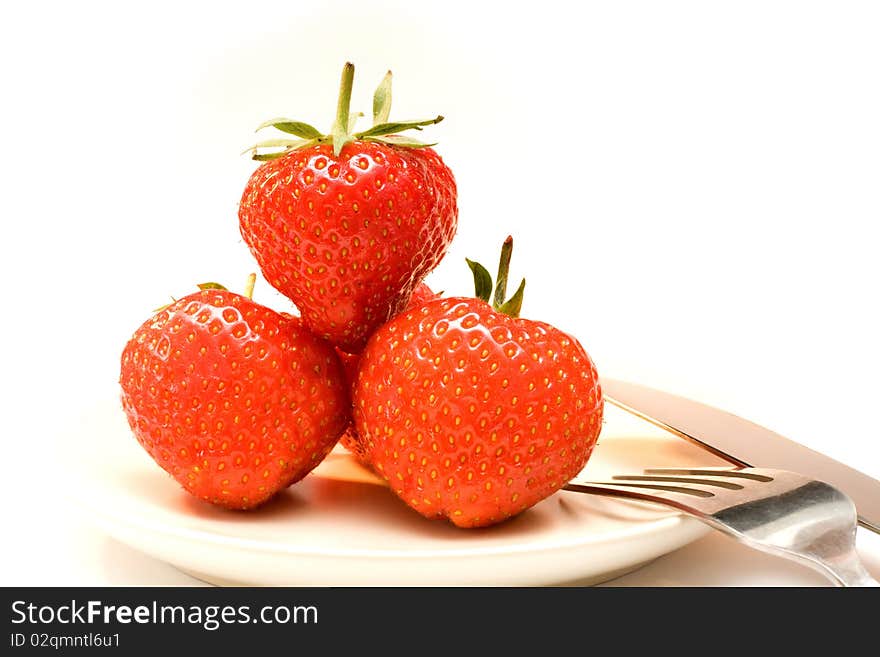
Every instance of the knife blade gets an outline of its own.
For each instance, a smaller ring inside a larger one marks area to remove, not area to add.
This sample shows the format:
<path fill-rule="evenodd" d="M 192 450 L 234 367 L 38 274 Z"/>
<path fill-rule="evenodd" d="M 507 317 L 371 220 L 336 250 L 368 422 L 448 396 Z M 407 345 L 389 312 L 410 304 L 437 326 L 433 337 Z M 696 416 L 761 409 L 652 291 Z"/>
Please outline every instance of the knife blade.
<path fill-rule="evenodd" d="M 600 381 L 605 400 L 659 427 L 667 430 L 705 449 L 737 466 L 774 468 L 797 472 L 831 484 L 846 493 L 855 502 L 861 526 L 880 534 L 880 482 L 861 472 L 761 426 L 730 413 L 690 399 L 638 384 L 604 377 Z"/>

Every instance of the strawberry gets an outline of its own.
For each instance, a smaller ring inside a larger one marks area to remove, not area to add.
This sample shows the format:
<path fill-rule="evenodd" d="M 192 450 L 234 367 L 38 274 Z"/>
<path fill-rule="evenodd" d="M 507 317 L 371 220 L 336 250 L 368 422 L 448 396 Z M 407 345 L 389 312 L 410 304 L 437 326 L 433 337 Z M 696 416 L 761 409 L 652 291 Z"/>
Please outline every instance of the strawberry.
<path fill-rule="evenodd" d="M 432 147 L 396 133 L 439 122 L 442 116 L 424 121 L 389 122 L 391 77 L 388 73 L 374 95 L 374 126 L 355 133 L 349 108 L 354 68 L 347 63 L 342 76 L 336 120 L 327 135 L 307 124 L 289 119 L 274 119 L 263 124 L 302 138 L 297 140 L 273 139 L 253 146 L 254 159 L 265 161 L 251 176 L 241 198 L 239 210 L 240 231 L 267 280 L 298 307 L 306 324 L 313 332 L 349 353 L 359 352 L 374 329 L 402 310 L 418 283 L 441 261 L 457 229 L 456 185 L 452 173 Z M 263 149 L 279 147 L 284 150 L 269 152 Z"/>
<path fill-rule="evenodd" d="M 344 367 L 346 379 L 352 391 L 356 380 L 358 367 L 360 360 L 360 354 L 350 354 L 337 348 L 337 353 Z M 363 446 L 352 423 L 340 439 L 341 444 L 354 454 L 358 460 L 365 462 L 365 455 Z M 414 291 L 404 311 L 411 311 L 417 309 L 437 296 L 426 283 L 422 283 Z"/>
<path fill-rule="evenodd" d="M 329 452 L 350 420 L 350 400 L 341 364 L 332 347 L 309 332 L 298 318 L 279 313 L 214 284 L 206 284 L 201 291 L 184 297 L 160 311 L 138 328 L 123 350 L 121 364 L 122 405 L 134 435 L 151 457 L 189 492 L 205 501 L 232 509 L 247 509 L 257 506 L 310 472 Z"/>
<path fill-rule="evenodd" d="M 497 523 L 526 509 L 560 489 L 584 467 L 597 440 L 602 422 L 603 400 L 596 370 L 588 354 L 575 338 L 546 323 L 519 318 L 525 280 L 511 299 L 503 302 L 512 243 L 509 237 L 503 249 L 494 303 L 490 306 L 491 278 L 486 269 L 471 261 L 479 298 L 441 298 L 397 316 L 374 333 L 362 355 L 354 395 L 356 429 L 363 443 L 364 457 L 404 502 L 428 518 L 446 517 L 460 527 L 478 527 Z"/>

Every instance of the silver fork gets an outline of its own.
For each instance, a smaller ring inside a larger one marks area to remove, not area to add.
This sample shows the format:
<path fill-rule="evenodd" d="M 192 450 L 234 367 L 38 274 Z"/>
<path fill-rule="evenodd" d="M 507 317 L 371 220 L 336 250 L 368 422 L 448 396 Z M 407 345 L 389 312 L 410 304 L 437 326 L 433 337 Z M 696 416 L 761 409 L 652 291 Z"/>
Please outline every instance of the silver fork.
<path fill-rule="evenodd" d="M 696 469 L 658 468 L 645 470 L 643 475 L 614 476 L 612 482 L 590 482 L 572 481 L 564 490 L 632 498 L 666 505 L 689 514 L 751 547 L 794 560 L 818 570 L 840 586 L 880 586 L 864 568 L 855 549 L 857 514 L 853 502 L 843 492 L 823 482 L 784 470 L 749 468 L 738 469 L 708 467 Z"/>

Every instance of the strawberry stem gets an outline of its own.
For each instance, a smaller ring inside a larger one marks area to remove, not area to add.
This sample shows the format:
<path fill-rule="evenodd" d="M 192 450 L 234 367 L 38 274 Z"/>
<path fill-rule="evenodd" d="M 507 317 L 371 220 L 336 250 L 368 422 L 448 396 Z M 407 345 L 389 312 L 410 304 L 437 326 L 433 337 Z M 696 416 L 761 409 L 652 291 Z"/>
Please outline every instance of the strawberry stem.
<path fill-rule="evenodd" d="M 512 252 L 512 236 L 508 236 L 505 240 L 502 246 L 498 269 L 493 305 L 497 307 L 504 303 L 507 287 L 509 269 Z"/>
<path fill-rule="evenodd" d="M 334 155 L 338 156 L 345 144 L 354 140 L 349 130 L 349 117 L 354 75 L 354 66 L 351 62 L 347 62 L 344 67 L 342 73 L 335 121 L 330 132 L 332 139 Z"/>

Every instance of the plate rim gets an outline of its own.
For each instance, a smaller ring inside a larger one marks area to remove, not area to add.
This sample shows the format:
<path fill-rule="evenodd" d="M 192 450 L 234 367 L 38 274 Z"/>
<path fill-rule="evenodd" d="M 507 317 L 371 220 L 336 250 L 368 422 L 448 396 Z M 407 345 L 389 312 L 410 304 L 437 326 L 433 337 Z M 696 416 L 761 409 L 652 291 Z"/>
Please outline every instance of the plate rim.
<path fill-rule="evenodd" d="M 707 534 L 711 529 L 697 519 L 673 510 L 669 515 L 628 525 L 609 535 L 614 537 L 610 542 L 608 533 L 580 533 L 573 539 L 535 545 L 524 543 L 438 550 L 418 548 L 405 551 L 343 548 L 316 548 L 297 546 L 282 542 L 225 535 L 207 530 L 153 522 L 136 522 L 117 514 L 113 514 L 100 509 L 78 495 L 71 496 L 80 509 L 87 512 L 87 517 L 99 516 L 107 527 L 120 524 L 130 529 L 165 535 L 180 539 L 194 539 L 201 543 L 230 548 L 296 556 L 389 560 L 394 559 L 424 560 L 477 558 L 515 554 L 528 554 L 570 549 L 598 543 L 628 541 L 637 536 L 647 536 L 672 530 L 675 525 L 694 525 L 694 530 L 701 525 Z M 441 522 L 444 520 L 423 518 L 424 522 Z M 619 503 L 629 505 L 629 500 L 614 500 Z M 548 501 L 558 496 L 558 492 L 542 501 Z"/>

